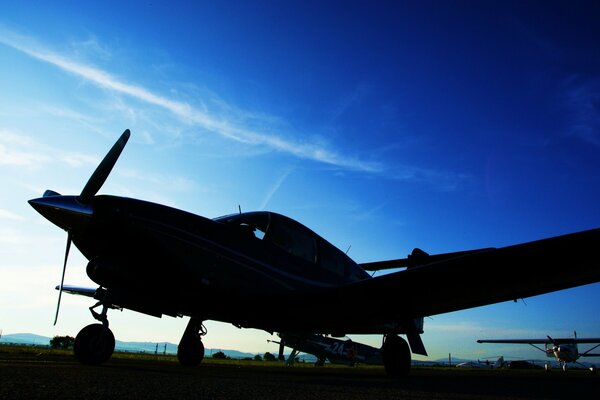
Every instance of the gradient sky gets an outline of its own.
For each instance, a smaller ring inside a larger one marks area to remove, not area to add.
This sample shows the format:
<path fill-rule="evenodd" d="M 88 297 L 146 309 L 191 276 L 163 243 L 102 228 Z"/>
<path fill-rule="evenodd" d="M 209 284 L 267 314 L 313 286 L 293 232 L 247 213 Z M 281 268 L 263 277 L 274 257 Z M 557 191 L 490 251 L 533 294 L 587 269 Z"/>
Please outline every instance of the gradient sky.
<path fill-rule="evenodd" d="M 0 2 L 0 328 L 6 333 L 29 332 L 50 336 L 75 333 L 93 320 L 88 310 L 90 299 L 64 295 L 58 326 L 52 325 L 67 235 L 41 217 L 25 202 L 49 189 L 65 194 L 78 194 L 98 163 L 124 128 L 132 129 L 132 138 L 101 192 L 164 203 L 209 217 L 245 210 L 273 210 L 301 221 L 361 262 L 405 257 L 416 246 L 432 253 L 514 244 L 600 226 L 600 7 L 598 2 L 424 1 L 415 2 L 327 1 L 174 1 L 164 2 L 106 1 L 93 5 L 65 2 Z M 476 339 L 580 335 L 600 337 L 600 283 L 550 294 L 426 318 L 423 338 L 432 360 L 452 354 L 460 358 L 544 356 L 528 346 L 477 345 Z M 108 313 L 117 339 L 178 342 L 188 319 L 154 318 L 126 310 Z M 257 352 L 276 351 L 268 333 L 208 321 L 205 346 Z M 73 248 L 65 283 L 94 286 L 85 273 L 86 260 Z M 492 284 L 495 275 L 503 272 L 481 266 L 481 275 L 466 278 L 478 286 Z M 352 336 L 356 340 L 379 346 L 379 336 Z"/>

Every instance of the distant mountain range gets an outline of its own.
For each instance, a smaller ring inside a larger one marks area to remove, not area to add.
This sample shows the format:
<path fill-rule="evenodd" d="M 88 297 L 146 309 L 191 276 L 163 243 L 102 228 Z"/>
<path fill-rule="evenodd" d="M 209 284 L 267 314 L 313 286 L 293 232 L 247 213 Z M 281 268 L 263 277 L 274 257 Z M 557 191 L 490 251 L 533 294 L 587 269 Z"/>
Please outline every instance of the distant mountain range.
<path fill-rule="evenodd" d="M 173 354 L 177 354 L 177 345 L 169 342 L 125 342 L 117 340 L 114 348 L 118 351 L 144 353 Z M 21 344 L 28 345 L 49 346 L 51 338 L 39 335 L 28 333 L 17 333 L 13 334 L 3 334 L 0 340 L 0 344 Z M 221 351 L 227 356 L 235 359 L 252 358 L 257 354 L 234 350 L 224 349 L 204 349 L 207 357 L 217 352 Z"/>
<path fill-rule="evenodd" d="M 155 354 L 153 353 L 175 355 L 177 352 L 177 344 L 166 342 L 127 342 L 116 340 L 115 346 L 115 350 L 127 352 L 144 353 Z M 49 346 L 51 338 L 39 335 L 28 333 L 17 333 L 13 334 L 3 334 L 0 339 L 0 344 L 13 344 L 26 345 Z M 215 349 L 205 348 L 205 356 L 210 358 L 213 354 L 221 351 L 227 356 L 233 359 L 255 358 L 256 354 L 264 355 L 264 353 L 251 353 L 228 349 Z M 309 354 L 300 354 L 299 359 L 306 362 L 316 362 L 317 358 Z M 277 356 L 276 349 L 271 353 Z M 289 354 L 285 354 L 286 358 Z"/>

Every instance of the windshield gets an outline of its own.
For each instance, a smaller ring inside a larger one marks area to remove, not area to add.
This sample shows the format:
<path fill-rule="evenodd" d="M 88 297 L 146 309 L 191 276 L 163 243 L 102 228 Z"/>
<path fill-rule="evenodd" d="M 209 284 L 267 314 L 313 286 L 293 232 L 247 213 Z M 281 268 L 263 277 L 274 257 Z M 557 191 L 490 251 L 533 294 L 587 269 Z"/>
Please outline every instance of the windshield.
<path fill-rule="evenodd" d="M 262 240 L 266 234 L 270 221 L 270 217 L 269 213 L 263 212 L 255 212 L 251 213 L 235 214 L 217 218 L 214 220 L 220 222 L 230 225 L 237 226 L 241 229 L 253 234 L 257 238 Z"/>

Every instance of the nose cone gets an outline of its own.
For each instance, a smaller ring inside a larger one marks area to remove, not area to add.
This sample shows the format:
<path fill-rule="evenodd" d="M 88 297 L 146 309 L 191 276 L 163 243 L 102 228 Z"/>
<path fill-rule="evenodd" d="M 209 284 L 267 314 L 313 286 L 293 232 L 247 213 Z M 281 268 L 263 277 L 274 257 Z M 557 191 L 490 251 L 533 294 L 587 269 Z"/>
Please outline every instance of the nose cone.
<path fill-rule="evenodd" d="M 57 195 L 55 196 L 50 196 L 29 200 L 29 204 L 42 215 L 51 222 L 65 230 L 70 230 L 68 231 L 83 229 L 90 219 L 93 213 L 93 208 L 89 205 L 80 203 L 77 199 L 77 196 L 63 196 Z"/>

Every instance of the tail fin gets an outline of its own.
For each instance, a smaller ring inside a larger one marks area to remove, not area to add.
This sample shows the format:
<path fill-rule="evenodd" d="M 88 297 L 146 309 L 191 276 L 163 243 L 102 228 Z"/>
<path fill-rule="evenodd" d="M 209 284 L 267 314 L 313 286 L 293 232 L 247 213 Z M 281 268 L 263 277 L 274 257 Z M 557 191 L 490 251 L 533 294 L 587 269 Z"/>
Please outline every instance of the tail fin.
<path fill-rule="evenodd" d="M 505 363 L 504 358 L 503 356 L 500 356 L 496 362 L 495 362 L 493 367 L 496 368 L 501 368 L 503 367 Z"/>

